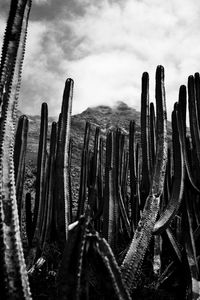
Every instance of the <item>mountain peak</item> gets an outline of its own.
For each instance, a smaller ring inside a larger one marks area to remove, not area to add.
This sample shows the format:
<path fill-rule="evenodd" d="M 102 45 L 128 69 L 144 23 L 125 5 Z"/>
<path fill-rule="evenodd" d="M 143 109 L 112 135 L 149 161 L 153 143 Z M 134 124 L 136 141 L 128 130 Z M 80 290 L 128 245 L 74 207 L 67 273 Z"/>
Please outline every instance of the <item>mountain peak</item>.
<path fill-rule="evenodd" d="M 114 105 L 114 109 L 121 111 L 124 111 L 132 109 L 132 108 L 125 103 L 126 102 L 121 101 L 117 101 Z"/>

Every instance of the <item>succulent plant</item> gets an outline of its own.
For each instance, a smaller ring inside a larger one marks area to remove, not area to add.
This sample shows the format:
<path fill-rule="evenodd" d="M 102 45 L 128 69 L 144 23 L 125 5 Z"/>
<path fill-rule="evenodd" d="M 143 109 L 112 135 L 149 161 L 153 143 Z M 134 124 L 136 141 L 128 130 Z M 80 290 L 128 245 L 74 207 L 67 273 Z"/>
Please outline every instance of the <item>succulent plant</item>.
<path fill-rule="evenodd" d="M 21 71 L 25 48 L 26 34 L 31 0 L 12 0 L 3 45 L 0 69 L 0 203 L 0 293 L 3 299 L 32 299 L 28 275 L 32 278 L 40 273 L 42 269 L 49 269 L 50 259 L 49 248 L 54 247 L 54 252 L 60 253 L 56 269 L 57 298 L 66 299 L 136 299 L 136 293 L 140 287 L 145 265 L 155 273 L 150 285 L 157 291 L 171 280 L 177 282 L 181 287 L 181 298 L 186 299 L 200 299 L 199 265 L 200 213 L 199 207 L 200 187 L 199 173 L 200 167 L 200 73 L 188 77 L 188 86 L 180 86 L 178 102 L 174 104 L 172 115 L 172 145 L 167 143 L 167 123 L 164 78 L 164 67 L 158 66 L 156 72 L 156 112 L 152 101 L 149 105 L 149 76 L 146 71 L 142 76 L 141 111 L 141 139 L 139 144 L 135 137 L 135 120 L 130 121 L 129 136 L 125 136 L 120 128 L 110 128 L 107 133 L 105 146 L 100 127 L 96 126 L 93 147 L 91 148 L 92 123 L 86 122 L 85 133 L 80 173 L 79 199 L 73 199 L 71 180 L 71 157 L 73 150 L 70 129 L 73 92 L 73 79 L 66 79 L 59 122 L 52 122 L 50 143 L 48 148 L 48 107 L 46 103 L 42 103 L 35 200 L 28 191 L 25 198 L 25 213 L 22 206 L 26 149 L 28 132 L 28 119 L 25 115 L 19 118 L 17 131 L 15 127 L 17 122 L 16 109 L 21 79 Z M 28 242 L 28 252 L 25 263 L 20 230 L 23 221 L 21 217 L 24 212 L 26 216 L 26 234 Z M 187 101 L 188 92 L 189 130 L 186 123 Z M 75 214 L 72 206 L 77 206 Z"/>

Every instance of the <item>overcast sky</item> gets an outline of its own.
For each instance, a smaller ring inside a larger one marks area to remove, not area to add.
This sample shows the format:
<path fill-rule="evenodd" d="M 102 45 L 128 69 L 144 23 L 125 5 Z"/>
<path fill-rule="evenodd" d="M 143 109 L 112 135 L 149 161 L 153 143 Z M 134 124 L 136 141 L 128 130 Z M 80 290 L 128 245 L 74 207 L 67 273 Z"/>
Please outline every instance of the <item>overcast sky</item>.
<path fill-rule="evenodd" d="M 111 105 L 116 101 L 120 100 L 140 110 L 141 79 L 142 73 L 146 70 L 150 75 L 150 100 L 154 102 L 155 76 L 156 65 L 161 64 L 165 67 L 166 91 L 168 114 L 168 119 L 174 103 L 177 99 L 179 86 L 186 83 L 189 75 L 200 71 L 200 0 L 194 0 L 77 0 L 33 0 L 30 17 L 20 96 L 19 107 L 24 113 L 33 114 L 39 114 L 42 101 L 48 102 L 49 114 L 55 116 L 59 114 L 65 79 L 69 77 L 74 78 L 74 90 L 73 113 L 78 113 L 90 106 L 95 106 L 99 104 L 106 104 Z M 2 40 L 7 18 L 10 0 L 0 0 L 0 46 L 2 46 Z"/>

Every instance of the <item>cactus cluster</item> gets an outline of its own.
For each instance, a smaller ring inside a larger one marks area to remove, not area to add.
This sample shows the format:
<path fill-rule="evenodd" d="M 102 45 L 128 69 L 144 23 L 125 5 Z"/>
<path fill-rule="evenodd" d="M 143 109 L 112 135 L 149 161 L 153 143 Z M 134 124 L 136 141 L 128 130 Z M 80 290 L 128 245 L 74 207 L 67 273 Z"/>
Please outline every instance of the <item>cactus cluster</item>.
<path fill-rule="evenodd" d="M 29 191 L 25 196 L 23 191 L 28 130 L 28 119 L 25 115 L 19 118 L 16 131 L 16 109 L 21 77 L 21 71 L 24 53 L 28 18 L 31 4 L 31 0 L 12 0 L 3 45 L 0 69 L 0 102 L 1 106 L 0 145 L 0 294 L 3 299 L 32 299 L 29 282 L 50 261 L 48 249 L 53 245 L 59 254 L 59 262 L 55 268 L 56 278 L 56 286 L 55 299 L 137 299 L 137 292 L 145 287 L 157 292 L 174 280 L 180 287 L 179 291 L 181 299 L 200 299 L 199 257 L 200 253 L 198 246 L 200 238 L 200 211 L 199 207 L 200 183 L 199 177 L 200 165 L 200 75 L 189 76 L 187 86 L 181 86 L 178 100 L 174 105 L 171 119 L 172 129 L 172 143 L 168 145 L 166 104 L 164 78 L 164 67 L 158 66 L 156 71 L 155 90 L 156 110 L 153 102 L 149 103 L 149 75 L 145 72 L 142 77 L 141 110 L 141 141 L 135 139 L 135 120 L 130 121 L 129 135 L 125 136 L 120 128 L 113 128 L 108 130 L 105 143 L 99 126 L 95 128 L 94 144 L 91 148 L 91 123 L 86 123 L 81 165 L 81 173 L 78 199 L 73 199 L 71 183 L 71 157 L 72 149 L 70 137 L 70 125 L 73 91 L 73 79 L 67 79 L 64 90 L 61 111 L 57 122 L 52 123 L 49 148 L 47 145 L 48 117 L 48 107 L 46 103 L 42 103 L 36 182 L 36 191 L 34 200 Z M 142 285 L 146 264 L 150 273 L 148 283 Z M 27 250 L 22 247 L 23 229 L 26 233 Z M 186 123 L 187 102 L 189 117 L 189 129 Z M 72 206 L 76 206 L 76 212 L 72 211 Z M 24 214 L 26 224 L 23 226 Z"/>

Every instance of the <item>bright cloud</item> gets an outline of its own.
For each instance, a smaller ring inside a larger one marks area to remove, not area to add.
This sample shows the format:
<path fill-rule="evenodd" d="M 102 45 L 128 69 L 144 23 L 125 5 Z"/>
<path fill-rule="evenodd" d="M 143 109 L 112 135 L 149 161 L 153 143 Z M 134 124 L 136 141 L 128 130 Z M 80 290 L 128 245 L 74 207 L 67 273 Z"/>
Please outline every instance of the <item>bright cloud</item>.
<path fill-rule="evenodd" d="M 34 3 L 38 5 L 43 5 L 47 4 L 50 0 L 35 0 Z"/>
<path fill-rule="evenodd" d="M 20 108 L 27 113 L 39 113 L 41 102 L 47 101 L 51 115 L 58 115 L 63 92 L 64 82 L 67 77 L 71 77 L 75 80 L 73 112 L 77 113 L 90 106 L 94 106 L 102 103 L 107 104 L 112 104 L 116 101 L 121 100 L 139 109 L 140 108 L 141 78 L 143 72 L 147 71 L 150 75 L 150 96 L 152 101 L 154 100 L 155 80 L 155 72 L 157 64 L 161 64 L 165 67 L 166 75 L 166 89 L 168 113 L 168 118 L 174 103 L 177 99 L 179 86 L 187 83 L 187 76 L 200 70 L 200 44 L 198 40 L 200 25 L 199 15 L 200 11 L 200 3 L 195 0 L 178 0 L 174 1 L 144 0 L 138 1 L 134 0 L 116 1 L 106 0 L 98 1 L 80 0 L 75 2 L 66 2 L 58 14 L 50 20 L 45 17 L 38 20 L 31 20 L 29 26 L 26 52 L 23 73 L 23 82 L 20 97 L 21 101 Z M 38 0 L 36 4 L 45 4 L 46 0 Z M 54 2 L 48 2 L 48 7 Z"/>

